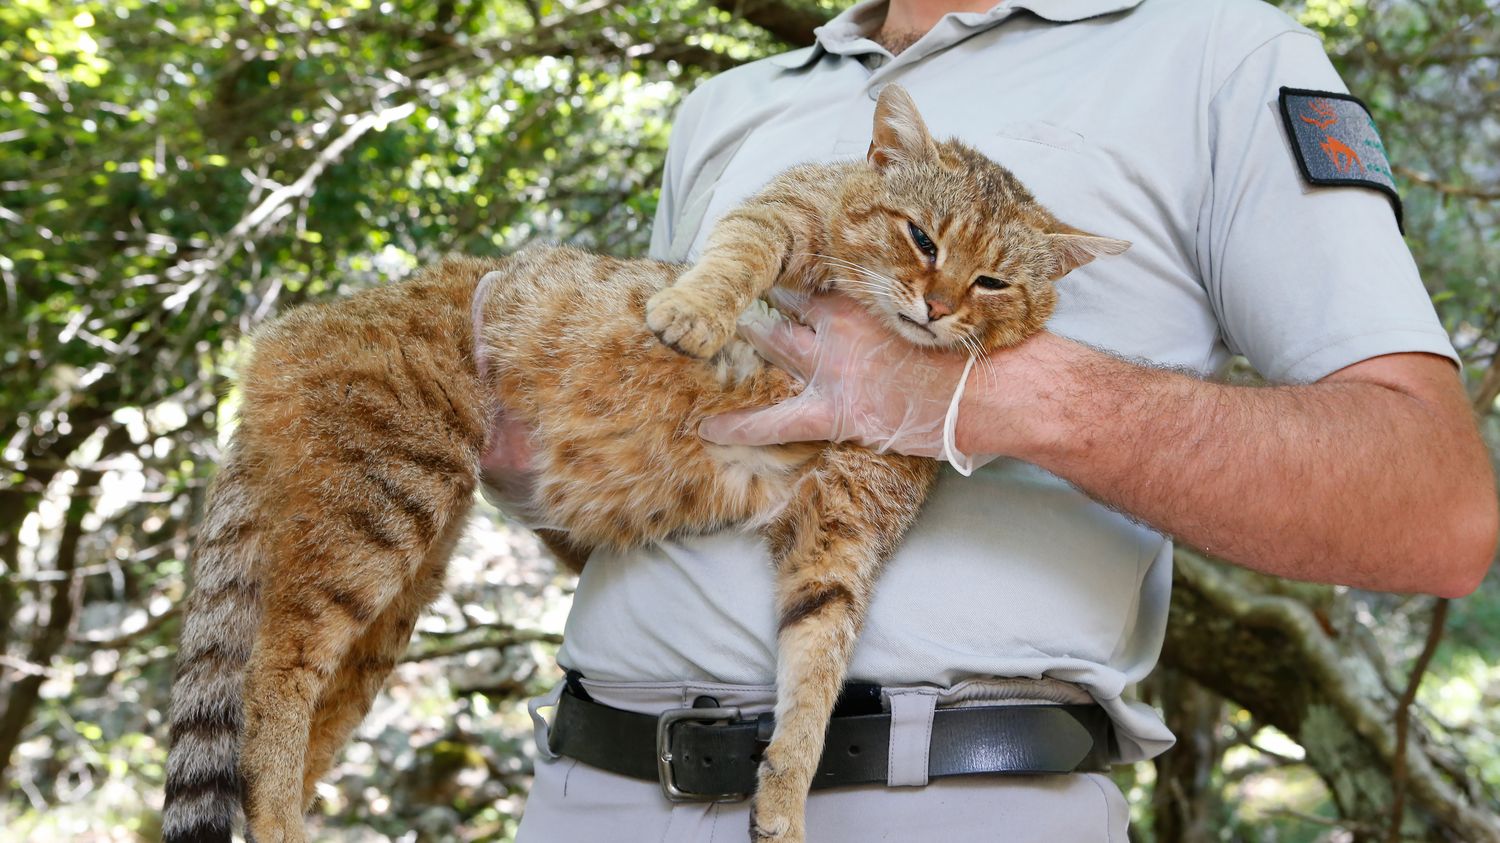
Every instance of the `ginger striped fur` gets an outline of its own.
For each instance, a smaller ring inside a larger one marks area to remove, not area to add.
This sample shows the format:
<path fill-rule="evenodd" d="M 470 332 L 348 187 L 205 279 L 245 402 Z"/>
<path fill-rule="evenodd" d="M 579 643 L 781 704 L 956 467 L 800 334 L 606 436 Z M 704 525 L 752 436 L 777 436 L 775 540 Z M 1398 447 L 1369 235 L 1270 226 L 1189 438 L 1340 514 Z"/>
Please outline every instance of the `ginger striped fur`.
<path fill-rule="evenodd" d="M 1041 329 L 1055 302 L 1052 282 L 1078 264 L 1124 245 L 1070 229 L 1048 214 L 1007 171 L 960 143 L 932 140 L 905 91 L 888 85 L 878 105 L 870 160 L 791 169 L 717 224 L 696 266 L 610 258 L 562 247 L 534 245 L 502 259 L 450 258 L 404 282 L 294 311 L 259 331 L 242 377 L 240 422 L 196 540 L 194 587 L 182 633 L 172 705 L 164 839 L 170 843 L 230 840 L 236 805 L 243 805 L 247 837 L 259 843 L 301 841 L 313 792 L 403 652 L 419 614 L 442 588 L 445 565 L 470 507 L 499 413 L 534 429 L 535 508 L 568 531 L 542 534 L 564 562 L 580 566 L 593 548 L 630 546 L 737 525 L 763 529 L 776 567 L 779 630 L 776 729 L 760 770 L 751 834 L 756 841 L 803 842 L 803 808 L 825 729 L 882 564 L 916 516 L 938 469 L 934 461 L 821 442 L 739 450 L 709 445 L 695 435 L 700 420 L 715 412 L 777 402 L 796 392 L 794 381 L 732 336 L 737 314 L 774 285 L 846 292 L 912 340 L 972 354 L 1019 342 Z M 899 315 L 933 296 L 952 306 L 943 331 L 911 332 Z M 921 226 L 940 247 L 936 261 L 914 243 L 908 224 Z M 497 272 L 479 306 L 481 337 L 470 314 L 480 277 Z M 1004 290 L 975 289 L 976 273 L 1006 278 Z"/>

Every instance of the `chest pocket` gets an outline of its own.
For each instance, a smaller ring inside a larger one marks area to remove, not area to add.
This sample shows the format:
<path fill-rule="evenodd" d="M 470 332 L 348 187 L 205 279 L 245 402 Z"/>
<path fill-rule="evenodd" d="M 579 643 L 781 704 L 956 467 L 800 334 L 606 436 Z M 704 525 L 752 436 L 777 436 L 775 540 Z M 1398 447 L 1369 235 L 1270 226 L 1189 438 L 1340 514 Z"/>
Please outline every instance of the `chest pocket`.
<path fill-rule="evenodd" d="M 1051 123 L 1040 121 L 1019 121 L 1003 125 L 994 130 L 993 135 L 1000 138 L 1037 144 L 1059 150 L 1068 151 L 1077 151 L 1084 146 L 1084 137 L 1079 133 L 1071 129 Z"/>
<path fill-rule="evenodd" d="M 1103 187 L 1094 151 L 1081 133 L 1056 124 L 1039 121 L 1017 121 L 1003 124 L 988 132 L 968 135 L 966 139 L 987 157 L 1012 171 L 1043 205 L 1066 221 L 1089 217 L 1098 199 L 1097 194 Z"/>

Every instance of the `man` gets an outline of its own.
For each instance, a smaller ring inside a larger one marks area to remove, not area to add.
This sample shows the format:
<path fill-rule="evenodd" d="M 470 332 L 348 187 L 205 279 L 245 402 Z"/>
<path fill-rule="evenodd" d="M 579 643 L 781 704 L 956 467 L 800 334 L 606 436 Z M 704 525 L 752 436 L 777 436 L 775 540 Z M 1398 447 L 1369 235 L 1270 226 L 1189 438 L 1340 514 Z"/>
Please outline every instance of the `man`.
<path fill-rule="evenodd" d="M 1132 241 L 1131 251 L 1068 275 L 1049 331 L 976 367 L 962 387 L 949 453 L 1003 456 L 965 478 L 945 471 L 919 522 L 883 574 L 850 674 L 880 687 L 872 709 L 889 714 L 886 781 L 813 793 L 807 839 L 1078 841 L 1126 840 L 1127 806 L 1109 779 L 1080 762 L 1066 775 L 928 777 L 947 761 L 935 736 L 957 706 L 1095 704 L 1109 717 L 1113 760 L 1135 761 L 1164 751 L 1172 737 L 1152 711 L 1121 696 L 1156 663 L 1170 588 L 1171 535 L 1248 568 L 1296 578 L 1457 597 L 1478 586 L 1497 542 L 1493 480 L 1454 369 L 1455 358 L 1400 238 L 1383 151 L 1310 32 L 1256 0 L 981 0 L 868 0 L 818 30 L 818 46 L 742 67 L 707 82 L 682 105 L 668 158 L 652 254 L 673 260 L 694 258 L 714 220 L 790 164 L 864 155 L 879 87 L 897 81 L 910 92 L 936 136 L 956 135 L 1014 171 L 1057 216 L 1091 232 Z M 560 659 L 571 671 L 570 696 L 649 715 L 696 704 L 766 710 L 774 668 L 775 625 L 769 566 L 753 535 L 700 536 L 591 563 L 580 582 Z M 888 388 L 894 361 L 855 354 L 872 324 L 836 301 L 814 303 L 813 327 L 751 336 L 763 349 L 810 379 L 806 394 L 774 409 L 710 420 L 703 436 L 744 444 L 839 437 L 911 453 L 944 453 L 943 444 L 889 438 L 907 404 Z M 577 761 L 577 747 L 540 766 L 519 838 L 524 843 L 585 839 L 688 841 L 744 839 L 746 803 L 667 802 L 656 785 Z M 1250 389 L 1204 381 L 1238 352 L 1279 387 Z M 922 387 L 943 406 L 963 380 L 962 361 L 948 361 L 949 374 Z M 1040 727 L 1010 737 L 1044 756 L 1064 738 Z M 982 755 L 1004 741 L 980 732 L 961 743 Z M 1002 759 L 988 772 L 1058 772 Z"/>

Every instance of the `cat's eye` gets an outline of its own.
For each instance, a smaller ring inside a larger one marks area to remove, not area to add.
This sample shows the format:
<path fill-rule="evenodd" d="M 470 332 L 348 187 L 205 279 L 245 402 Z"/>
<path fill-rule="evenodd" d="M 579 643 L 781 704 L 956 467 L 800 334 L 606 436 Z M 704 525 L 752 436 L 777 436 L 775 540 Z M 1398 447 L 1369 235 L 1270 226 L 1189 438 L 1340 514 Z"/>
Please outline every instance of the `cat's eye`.
<path fill-rule="evenodd" d="M 913 223 L 908 222 L 908 226 L 909 232 L 914 242 L 921 251 L 930 258 L 935 259 L 938 251 L 937 247 L 927 233 Z"/>
<path fill-rule="evenodd" d="M 978 287 L 989 290 L 1002 290 L 1012 286 L 1009 282 L 990 276 L 979 276 L 974 283 Z"/>

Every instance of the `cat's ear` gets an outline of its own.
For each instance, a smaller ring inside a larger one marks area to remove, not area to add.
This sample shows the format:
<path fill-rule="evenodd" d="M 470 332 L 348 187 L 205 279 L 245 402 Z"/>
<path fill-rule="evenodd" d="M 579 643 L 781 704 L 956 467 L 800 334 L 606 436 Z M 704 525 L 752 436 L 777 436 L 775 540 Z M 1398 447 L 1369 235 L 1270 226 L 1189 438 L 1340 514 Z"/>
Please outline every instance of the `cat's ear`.
<path fill-rule="evenodd" d="M 866 158 L 878 168 L 884 168 L 892 163 L 918 160 L 928 157 L 937 158 L 937 148 L 910 95 L 900 85 L 888 84 L 882 90 L 876 104 L 872 141 Z"/>
<path fill-rule="evenodd" d="M 1047 234 L 1053 255 L 1055 268 L 1050 280 L 1056 280 L 1097 258 L 1121 254 L 1131 246 L 1129 241 L 1089 234 L 1067 226 L 1059 226 L 1059 229 Z"/>

